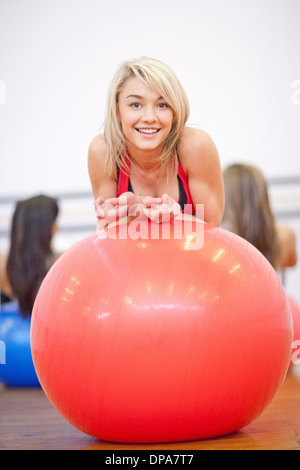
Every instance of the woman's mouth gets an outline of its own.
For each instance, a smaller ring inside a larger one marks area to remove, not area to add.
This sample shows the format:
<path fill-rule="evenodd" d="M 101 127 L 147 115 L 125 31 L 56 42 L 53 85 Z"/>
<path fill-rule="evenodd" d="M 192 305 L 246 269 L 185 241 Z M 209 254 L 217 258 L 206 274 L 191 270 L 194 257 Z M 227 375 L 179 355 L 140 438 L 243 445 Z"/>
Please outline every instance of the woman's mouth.
<path fill-rule="evenodd" d="M 135 128 L 135 130 L 144 135 L 151 136 L 157 134 L 160 130 L 160 128 Z"/>

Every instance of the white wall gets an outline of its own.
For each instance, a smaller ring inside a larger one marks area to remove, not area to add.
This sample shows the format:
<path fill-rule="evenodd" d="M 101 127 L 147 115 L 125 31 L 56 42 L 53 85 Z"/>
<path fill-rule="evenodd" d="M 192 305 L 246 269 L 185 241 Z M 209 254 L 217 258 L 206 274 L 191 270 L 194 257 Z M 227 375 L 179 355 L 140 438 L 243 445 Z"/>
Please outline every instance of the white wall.
<path fill-rule="evenodd" d="M 164 60 L 174 68 L 186 89 L 191 105 L 190 123 L 205 129 L 216 141 L 223 166 L 234 159 L 246 159 L 259 164 L 268 176 L 280 174 L 300 174 L 300 102 L 300 46 L 300 0 L 153 0 L 146 2 L 131 0 L 0 0 L 0 79 L 5 85 L 5 104 L 0 105 L 0 153 L 1 157 L 0 194 L 31 193 L 38 191 L 58 191 L 89 188 L 86 164 L 87 146 L 102 122 L 107 88 L 114 71 L 123 60 L 142 55 L 149 55 Z"/>
<path fill-rule="evenodd" d="M 42 192 L 53 194 L 69 191 L 90 191 L 86 159 L 89 142 L 97 132 L 102 122 L 107 88 L 115 70 L 122 61 L 142 55 L 152 56 L 167 62 L 179 76 L 190 100 L 191 112 L 189 123 L 207 131 L 216 142 L 223 167 L 235 160 L 250 162 L 259 166 L 268 178 L 281 175 L 300 175 L 300 0 L 152 0 L 148 2 L 132 0 L 0 0 L 0 196 L 17 195 L 24 196 Z M 300 205 L 299 187 L 289 201 Z M 299 231 L 300 221 L 291 221 Z"/>

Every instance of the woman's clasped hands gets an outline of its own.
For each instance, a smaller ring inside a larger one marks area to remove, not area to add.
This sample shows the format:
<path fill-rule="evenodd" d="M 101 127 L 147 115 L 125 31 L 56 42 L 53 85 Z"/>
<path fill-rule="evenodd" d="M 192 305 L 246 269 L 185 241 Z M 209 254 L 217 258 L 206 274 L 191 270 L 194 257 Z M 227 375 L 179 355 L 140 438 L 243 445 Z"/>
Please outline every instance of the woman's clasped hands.
<path fill-rule="evenodd" d="M 180 214 L 181 210 L 180 205 L 174 200 L 166 194 L 163 194 L 162 197 L 156 198 L 148 196 L 137 195 L 131 192 L 126 192 L 119 196 L 119 197 L 106 199 L 98 198 L 94 203 L 96 215 L 99 221 L 103 227 L 111 223 L 116 222 L 125 217 L 128 217 L 132 220 L 137 218 L 142 219 L 148 218 L 153 222 L 158 223 L 162 223 L 170 221 Z"/>

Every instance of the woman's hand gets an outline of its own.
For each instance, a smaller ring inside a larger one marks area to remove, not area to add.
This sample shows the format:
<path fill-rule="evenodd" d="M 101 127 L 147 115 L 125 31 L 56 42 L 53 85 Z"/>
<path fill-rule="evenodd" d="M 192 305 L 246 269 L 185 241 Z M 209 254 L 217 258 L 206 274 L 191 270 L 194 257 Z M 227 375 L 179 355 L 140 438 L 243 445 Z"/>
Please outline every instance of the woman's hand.
<path fill-rule="evenodd" d="M 139 196 L 131 192 L 127 192 L 116 198 L 105 199 L 99 198 L 94 202 L 96 215 L 102 227 L 111 222 L 115 222 L 124 217 L 128 216 L 133 219 L 139 217 L 143 214 L 155 223 L 160 223 L 169 221 L 179 215 L 181 211 L 180 205 L 165 193 L 161 198 L 155 198 L 148 196 L 143 197 L 142 195 Z"/>
<path fill-rule="evenodd" d="M 110 222 L 116 221 L 123 217 L 127 216 L 128 210 L 128 205 L 123 202 L 122 200 L 117 202 L 112 203 L 112 201 L 118 200 L 118 198 L 109 199 L 105 200 L 102 198 L 97 198 L 94 204 L 96 215 L 99 221 L 103 221 Z"/>
<path fill-rule="evenodd" d="M 149 206 L 145 206 L 143 209 L 144 214 L 152 221 L 156 223 L 160 223 L 167 222 L 173 219 L 179 215 L 181 211 L 180 205 L 173 199 L 166 194 L 164 194 L 161 199 L 161 203 L 157 204 L 152 204 Z"/>
<path fill-rule="evenodd" d="M 139 196 L 131 192 L 127 192 L 116 198 L 110 198 L 105 200 L 102 198 L 97 198 L 94 204 L 96 215 L 99 221 L 103 222 L 102 226 L 104 226 L 111 222 L 115 222 L 124 217 L 128 216 L 135 218 L 142 214 L 144 209 L 155 205 L 160 205 L 162 202 L 162 198 L 153 198 L 148 196 L 144 197 L 141 195 Z"/>

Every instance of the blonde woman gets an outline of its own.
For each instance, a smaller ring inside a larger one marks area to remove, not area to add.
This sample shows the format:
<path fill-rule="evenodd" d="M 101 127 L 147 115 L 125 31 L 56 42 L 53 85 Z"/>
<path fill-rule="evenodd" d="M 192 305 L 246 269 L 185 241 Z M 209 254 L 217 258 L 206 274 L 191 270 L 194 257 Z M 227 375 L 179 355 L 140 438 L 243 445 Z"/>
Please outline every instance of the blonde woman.
<path fill-rule="evenodd" d="M 255 246 L 269 261 L 278 272 L 283 272 L 285 268 L 295 266 L 297 262 L 296 241 L 295 235 L 291 228 L 276 223 L 270 205 L 267 184 L 263 175 L 259 169 L 251 165 L 241 164 L 237 163 L 229 166 L 223 171 L 226 202 L 222 224 L 223 227 L 239 235 Z"/>
<path fill-rule="evenodd" d="M 88 160 L 89 173 L 95 201 L 96 216 L 104 225 L 111 220 L 128 215 L 132 206 L 139 205 L 140 210 L 149 218 L 157 222 L 175 217 L 181 210 L 203 218 L 203 214 L 198 212 L 197 205 L 204 205 L 204 221 L 218 226 L 222 218 L 224 202 L 224 193 L 222 173 L 218 154 L 215 144 L 205 132 L 185 126 L 189 113 L 189 105 L 185 92 L 173 71 L 164 63 L 155 59 L 144 57 L 121 65 L 114 77 L 108 92 L 104 130 L 104 134 L 97 135 L 92 141 L 89 147 Z"/>

